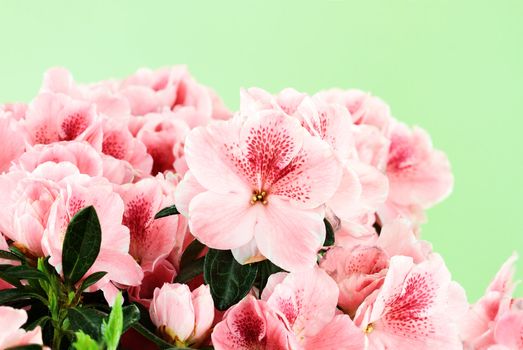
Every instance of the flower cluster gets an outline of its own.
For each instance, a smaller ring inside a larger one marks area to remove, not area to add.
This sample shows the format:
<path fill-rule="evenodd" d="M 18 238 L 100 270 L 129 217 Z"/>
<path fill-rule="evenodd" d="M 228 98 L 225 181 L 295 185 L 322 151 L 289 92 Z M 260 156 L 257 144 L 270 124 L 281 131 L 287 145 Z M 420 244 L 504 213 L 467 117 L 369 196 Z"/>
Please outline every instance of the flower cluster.
<path fill-rule="evenodd" d="M 28 104 L 0 104 L 0 134 L 6 141 L 0 155 L 0 301 L 0 331 L 1 348 L 31 345 L 83 349 L 213 348 L 218 349 L 523 349 L 523 300 L 513 299 L 511 277 L 515 256 L 504 265 L 482 299 L 470 306 L 462 287 L 453 280 L 441 256 L 420 236 L 426 210 L 449 196 L 454 182 L 447 156 L 433 147 L 429 136 L 421 128 L 411 128 L 395 119 L 383 100 L 359 90 L 329 90 L 310 95 L 288 88 L 275 95 L 258 88 L 241 90 L 239 112 L 230 113 L 213 90 L 198 83 L 183 66 L 156 70 L 142 69 L 126 79 L 79 85 L 65 69 L 50 69 L 37 96 Z"/>

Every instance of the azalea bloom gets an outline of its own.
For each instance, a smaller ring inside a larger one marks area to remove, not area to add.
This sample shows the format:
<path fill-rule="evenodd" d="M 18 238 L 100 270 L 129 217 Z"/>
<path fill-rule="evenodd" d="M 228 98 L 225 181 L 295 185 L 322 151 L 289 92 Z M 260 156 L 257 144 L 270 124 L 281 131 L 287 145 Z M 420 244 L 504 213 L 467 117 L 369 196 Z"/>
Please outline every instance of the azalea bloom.
<path fill-rule="evenodd" d="M 231 349 L 246 350 L 287 350 L 294 349 L 296 346 L 292 332 L 287 328 L 281 317 L 264 301 L 256 299 L 253 295 L 249 295 L 241 301 L 229 309 L 225 314 L 223 320 L 214 327 L 212 334 L 212 344 L 216 350 L 227 350 Z"/>
<path fill-rule="evenodd" d="M 429 259 L 416 265 L 411 257 L 395 256 L 391 258 L 387 274 L 381 288 L 368 297 L 356 312 L 355 323 L 365 335 L 368 349 L 462 349 L 462 344 L 458 332 L 458 323 L 465 313 L 468 307 L 464 291 L 457 283 L 451 281 L 450 275 L 440 255 L 433 254 Z"/>
<path fill-rule="evenodd" d="M 421 209 L 427 209 L 442 200 L 450 194 L 453 184 L 453 178 L 448 159 L 444 153 L 433 149 L 430 138 L 424 130 L 417 128 L 411 130 L 401 123 L 396 123 L 392 131 L 391 140 L 386 170 L 389 181 L 390 189 L 389 197 L 384 209 L 379 213 L 382 220 L 388 221 L 395 218 L 398 214 L 406 216 L 412 219 L 421 217 L 417 213 Z"/>
<path fill-rule="evenodd" d="M 232 249 L 236 259 L 242 263 L 255 261 L 266 257 L 285 270 L 295 270 L 312 266 L 316 260 L 316 253 L 325 240 L 324 213 L 323 206 L 336 191 L 340 181 L 341 169 L 329 145 L 320 139 L 312 136 L 295 119 L 274 111 L 254 113 L 247 117 L 238 116 L 229 121 L 212 123 L 205 128 L 196 128 L 187 136 L 185 150 L 187 163 L 192 174 L 203 191 L 197 194 L 194 187 L 180 185 L 176 203 L 178 208 L 188 208 L 188 212 L 182 212 L 188 216 L 190 229 L 194 236 L 210 247 L 218 249 Z M 195 195 L 192 199 L 185 191 Z M 188 204 L 182 200 L 189 200 Z"/>
<path fill-rule="evenodd" d="M 177 242 L 184 239 L 186 226 L 185 218 L 177 215 L 154 219 L 155 214 L 165 207 L 173 204 L 174 200 L 172 195 L 176 189 L 174 183 L 164 188 L 161 183 L 168 181 L 159 177 L 144 179 L 136 183 L 123 185 L 115 189 L 124 201 L 125 207 L 122 223 L 130 229 L 130 243 L 129 252 L 141 266 L 144 272 L 154 270 L 157 263 L 168 256 Z"/>
<path fill-rule="evenodd" d="M 4 306 L 0 306 L 0 348 L 3 349 L 27 345 L 43 345 L 41 328 L 38 325 L 33 331 L 26 331 L 20 327 L 26 323 L 28 317 L 26 311 Z"/>
<path fill-rule="evenodd" d="M 149 308 L 154 295 L 155 288 L 161 288 L 166 283 L 171 283 L 177 275 L 177 271 L 170 261 L 165 258 L 156 264 L 154 270 L 144 272 L 144 276 L 140 285 L 131 287 L 128 290 L 131 301 L 136 301 Z"/>
<path fill-rule="evenodd" d="M 58 272 L 62 272 L 62 246 L 68 224 L 74 215 L 83 208 L 93 205 L 98 215 L 102 233 L 101 247 L 97 258 L 93 265 L 85 275 L 100 271 L 107 271 L 106 275 L 88 290 L 95 291 L 101 289 L 109 303 L 113 302 L 118 290 L 115 284 L 126 286 L 138 285 L 144 276 L 140 267 L 128 252 L 130 241 L 129 229 L 122 224 L 124 209 L 124 203 L 118 194 L 113 191 L 113 186 L 106 179 L 99 177 L 90 177 L 80 174 L 66 177 L 60 187 L 60 190 L 49 211 L 49 215 L 42 242 L 42 247 L 45 254 L 50 256 L 49 263 L 55 267 Z"/>
<path fill-rule="evenodd" d="M 166 284 L 159 288 L 155 289 L 154 296 L 149 309 L 151 319 L 158 329 L 159 334 L 168 342 L 179 347 L 199 346 L 204 339 L 208 336 L 214 317 L 214 304 L 208 286 L 202 285 L 191 292 L 187 285 L 179 284 Z"/>
<path fill-rule="evenodd" d="M 11 165 L 12 161 L 16 160 L 21 155 L 22 155 L 26 147 L 25 146 L 24 134 L 23 130 L 17 121 L 9 114 L 0 109 L 0 138 L 3 140 L 9 140 L 8 142 L 4 142 L 2 150 L 0 154 L 0 173 L 5 172 Z"/>
<path fill-rule="evenodd" d="M 338 289 L 334 280 L 318 267 L 306 272 L 294 273 L 279 273 L 271 275 L 262 295 L 262 300 L 267 300 L 267 305 L 281 314 L 286 324 L 294 334 L 297 343 L 304 349 L 331 349 L 335 346 L 341 349 L 363 349 L 364 340 L 363 333 L 358 329 L 347 315 L 336 315 L 338 298 Z"/>
<path fill-rule="evenodd" d="M 461 333 L 466 349 L 475 349 L 479 350 L 490 349 L 491 346 L 498 344 L 497 337 L 506 339 L 511 338 L 511 331 L 514 335 L 518 332 L 516 321 L 514 328 L 510 326 L 510 332 L 503 333 L 499 324 L 506 325 L 508 321 L 501 322 L 502 317 L 513 321 L 517 319 L 519 312 L 515 306 L 515 301 L 512 297 L 515 285 L 512 280 L 514 273 L 514 265 L 517 257 L 514 253 L 501 267 L 493 280 L 488 287 L 484 295 L 471 307 L 463 321 L 461 327 Z M 503 335 L 496 336 L 496 332 Z M 515 314 L 511 310 L 516 310 Z M 509 314 L 513 316 L 504 316 Z"/>

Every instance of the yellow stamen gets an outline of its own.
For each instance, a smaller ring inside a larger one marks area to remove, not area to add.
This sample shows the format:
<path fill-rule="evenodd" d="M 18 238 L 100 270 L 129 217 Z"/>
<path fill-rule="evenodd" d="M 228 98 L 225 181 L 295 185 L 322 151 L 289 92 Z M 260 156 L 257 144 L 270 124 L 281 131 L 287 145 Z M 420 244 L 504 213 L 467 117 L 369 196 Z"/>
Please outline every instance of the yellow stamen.
<path fill-rule="evenodd" d="M 267 198 L 267 193 L 266 191 L 262 191 L 254 190 L 250 201 L 251 205 L 253 205 L 257 203 L 255 202 L 260 202 L 264 205 L 266 205 L 268 203 Z"/>
<path fill-rule="evenodd" d="M 372 332 L 374 329 L 373 324 L 371 323 L 369 324 L 368 324 L 364 332 L 368 334 Z"/>

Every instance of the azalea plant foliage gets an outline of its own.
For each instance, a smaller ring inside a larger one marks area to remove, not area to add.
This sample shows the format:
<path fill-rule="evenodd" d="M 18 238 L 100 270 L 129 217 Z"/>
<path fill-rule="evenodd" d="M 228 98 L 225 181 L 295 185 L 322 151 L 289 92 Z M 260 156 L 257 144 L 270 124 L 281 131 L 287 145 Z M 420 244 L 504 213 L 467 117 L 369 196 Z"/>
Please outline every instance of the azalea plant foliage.
<path fill-rule="evenodd" d="M 523 349 L 523 299 L 513 298 L 515 254 L 507 260 L 481 299 L 470 305 L 462 287 L 453 280 L 441 256 L 421 236 L 426 210 L 446 198 L 453 188 L 453 178 L 446 154 L 434 148 L 426 131 L 407 126 L 393 117 L 388 106 L 379 98 L 359 90 L 329 90 L 310 95 L 288 88 L 274 95 L 258 88 L 240 90 L 240 110 L 232 114 L 213 90 L 197 82 L 183 66 L 154 70 L 142 69 L 126 79 L 78 85 L 66 69 L 49 69 L 36 96 L 31 102 L 0 105 L 0 194 L 0 349 L 311 349 L 398 349 L 407 350 L 430 349 Z"/>

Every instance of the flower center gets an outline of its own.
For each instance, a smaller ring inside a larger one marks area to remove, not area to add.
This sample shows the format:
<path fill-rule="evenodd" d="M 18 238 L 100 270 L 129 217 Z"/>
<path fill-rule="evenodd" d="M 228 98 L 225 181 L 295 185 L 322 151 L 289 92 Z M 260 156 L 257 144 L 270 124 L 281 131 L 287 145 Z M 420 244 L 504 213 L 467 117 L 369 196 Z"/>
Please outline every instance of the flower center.
<path fill-rule="evenodd" d="M 372 323 L 368 324 L 364 331 L 367 334 L 371 333 L 374 329 L 374 327 Z"/>
<path fill-rule="evenodd" d="M 251 198 L 250 203 L 253 205 L 259 202 L 265 205 L 268 203 L 267 200 L 267 192 L 263 190 L 259 191 L 258 190 L 254 190 L 252 195 Z"/>

